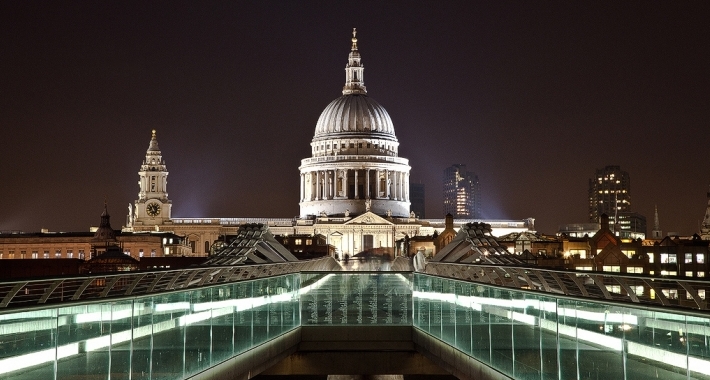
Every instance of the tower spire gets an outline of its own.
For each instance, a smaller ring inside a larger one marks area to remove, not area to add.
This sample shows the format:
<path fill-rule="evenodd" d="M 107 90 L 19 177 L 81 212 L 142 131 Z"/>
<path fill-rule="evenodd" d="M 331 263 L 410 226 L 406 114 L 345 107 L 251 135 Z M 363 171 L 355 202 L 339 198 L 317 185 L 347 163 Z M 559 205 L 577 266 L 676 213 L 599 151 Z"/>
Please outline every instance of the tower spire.
<path fill-rule="evenodd" d="M 660 228 L 660 225 L 658 212 L 657 205 L 655 205 L 654 222 L 654 228 L 652 232 L 652 237 L 655 239 L 661 239 L 662 237 L 662 232 Z"/>
<path fill-rule="evenodd" d="M 708 201 L 705 216 L 701 226 L 701 238 L 704 240 L 710 240 L 710 190 L 709 188 L 707 195 L 707 199 Z"/>
<path fill-rule="evenodd" d="M 140 168 L 139 175 L 139 182 L 140 191 L 134 205 L 135 211 L 135 215 L 133 208 L 129 207 L 128 221 L 132 226 L 149 225 L 156 225 L 170 220 L 171 214 L 171 200 L 168 199 L 167 186 L 167 181 L 168 171 L 157 141 L 156 130 L 152 130 L 150 143 L 144 160 Z"/>
<path fill-rule="evenodd" d="M 358 50 L 356 33 L 357 34 L 356 28 L 353 28 L 352 37 L 351 41 L 352 41 L 351 51 L 348 59 L 348 63 L 345 69 L 346 73 L 346 82 L 343 91 L 343 95 L 356 94 L 366 94 L 367 92 L 364 83 L 364 67 L 361 62 L 361 57 Z"/>

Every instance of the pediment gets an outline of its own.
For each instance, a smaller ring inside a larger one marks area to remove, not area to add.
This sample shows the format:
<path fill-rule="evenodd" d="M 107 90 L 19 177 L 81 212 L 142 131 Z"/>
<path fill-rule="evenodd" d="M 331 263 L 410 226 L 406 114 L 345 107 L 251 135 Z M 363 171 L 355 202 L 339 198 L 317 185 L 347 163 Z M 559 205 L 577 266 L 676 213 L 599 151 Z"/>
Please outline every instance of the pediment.
<path fill-rule="evenodd" d="M 354 218 L 344 223 L 344 224 L 348 225 L 355 224 L 378 225 L 393 225 L 393 223 L 382 217 L 371 212 L 367 212 Z"/>

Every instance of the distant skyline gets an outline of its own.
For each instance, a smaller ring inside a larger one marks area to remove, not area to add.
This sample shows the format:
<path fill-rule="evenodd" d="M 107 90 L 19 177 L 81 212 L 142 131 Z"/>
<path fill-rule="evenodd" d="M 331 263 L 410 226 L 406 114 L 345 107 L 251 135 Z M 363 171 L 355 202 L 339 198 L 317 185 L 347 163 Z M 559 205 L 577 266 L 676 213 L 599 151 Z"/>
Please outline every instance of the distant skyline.
<path fill-rule="evenodd" d="M 352 1 L 348 2 L 146 2 L 130 1 L 111 3 L 33 1 L 0 3 L 0 82 L 0 143 L 0 230 L 85 231 L 99 223 L 105 198 L 114 229 L 124 223 L 128 205 L 138 197 L 138 171 L 154 128 L 168 168 L 168 190 L 174 217 L 295 217 L 298 213 L 300 160 L 310 156 L 310 142 L 320 113 L 330 101 L 341 95 L 352 27 L 357 27 L 368 93 L 389 111 L 400 145 L 399 155 L 410 160 L 412 181 L 426 184 L 426 217 L 442 218 L 442 170 L 453 164 L 464 164 L 480 178 L 483 218 L 520 219 L 534 216 L 538 231 L 553 234 L 560 224 L 588 222 L 587 186 L 596 169 L 615 164 L 630 174 L 631 210 L 645 215 L 651 222 L 656 204 L 663 232 L 696 233 L 705 211 L 710 180 L 710 22 L 710 4 L 699 2 L 411 2 Z"/>

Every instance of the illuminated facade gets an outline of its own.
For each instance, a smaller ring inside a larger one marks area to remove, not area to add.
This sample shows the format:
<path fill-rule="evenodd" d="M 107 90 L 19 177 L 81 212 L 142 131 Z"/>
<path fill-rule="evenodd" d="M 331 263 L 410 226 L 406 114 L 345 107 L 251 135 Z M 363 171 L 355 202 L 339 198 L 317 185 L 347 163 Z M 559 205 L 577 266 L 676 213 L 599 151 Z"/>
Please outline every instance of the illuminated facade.
<path fill-rule="evenodd" d="M 588 201 L 589 211 L 589 221 L 598 223 L 603 214 L 608 215 L 613 225 L 612 230 L 620 237 L 624 239 L 645 239 L 647 230 L 646 216 L 631 210 L 631 202 L 630 179 L 628 172 L 621 170 L 620 166 L 607 166 L 601 169 L 596 170 L 594 178 L 589 179 Z"/>
<path fill-rule="evenodd" d="M 152 135 L 146 155 L 139 172 L 139 184 L 140 190 L 138 196 L 138 200 L 135 201 L 135 210 L 130 204 L 127 225 L 151 225 L 162 224 L 169 221 L 171 217 L 171 210 L 172 202 L 168 199 L 167 186 L 167 180 L 168 172 L 165 162 L 162 158 L 162 154 L 159 148 L 155 130 L 153 130 Z"/>
<path fill-rule="evenodd" d="M 158 146 L 156 135 L 154 130 L 146 156 L 139 172 L 139 199 L 130 205 L 125 231 L 170 231 L 185 237 L 191 247 L 192 255 L 207 255 L 220 236 L 237 235 L 240 225 L 247 223 L 258 223 L 266 225 L 274 236 L 313 237 L 336 249 L 333 253 L 340 257 L 356 255 L 363 252 L 394 255 L 397 241 L 407 237 L 426 236 L 445 231 L 444 219 L 421 220 L 410 211 L 410 167 L 407 159 L 398 156 L 399 145 L 391 119 L 384 107 L 368 96 L 363 79 L 364 70 L 354 31 L 346 69 L 346 79 L 341 96 L 330 103 L 319 116 L 311 144 L 311 157 L 303 159 L 300 166 L 300 216 L 296 218 L 173 218 L 170 213 L 171 202 L 167 193 L 167 170 Z M 507 220 L 485 221 L 491 224 L 494 235 L 533 229 L 533 218 L 522 220 Z M 461 219 L 454 222 L 457 227 L 471 220 Z M 471 218 L 466 214 L 460 214 L 464 218 Z"/>
<path fill-rule="evenodd" d="M 477 219 L 481 218 L 481 202 L 480 185 L 478 177 L 475 173 L 467 171 L 465 165 L 456 164 L 449 167 L 444 170 L 443 186 L 444 214 L 452 214 L 454 218 Z"/>
<path fill-rule="evenodd" d="M 0 259 L 73 259 L 88 260 L 106 251 L 109 246 L 119 247 L 122 253 L 136 259 L 147 257 L 183 256 L 190 254 L 191 249 L 184 237 L 167 231 L 159 232 L 133 233 L 129 231 L 116 231 L 111 228 L 108 213 L 105 205 L 101 218 L 100 226 L 93 232 L 49 232 L 0 234 Z"/>
<path fill-rule="evenodd" d="M 601 169 L 597 169 L 594 178 L 589 179 L 589 222 L 599 222 L 602 214 L 607 214 L 613 221 L 619 213 L 631 211 L 630 178 L 628 172 L 621 170 L 620 166 L 607 166 Z"/>

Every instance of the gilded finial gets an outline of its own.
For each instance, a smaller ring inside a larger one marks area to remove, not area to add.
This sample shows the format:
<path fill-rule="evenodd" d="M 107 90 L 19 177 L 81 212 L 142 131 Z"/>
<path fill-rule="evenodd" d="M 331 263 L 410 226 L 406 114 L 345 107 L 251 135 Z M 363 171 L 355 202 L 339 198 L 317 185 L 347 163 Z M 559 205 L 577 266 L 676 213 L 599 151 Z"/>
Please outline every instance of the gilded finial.
<path fill-rule="evenodd" d="M 155 138 L 156 136 L 156 131 L 154 128 L 152 131 L 152 137 Z"/>
<path fill-rule="evenodd" d="M 353 28 L 352 36 L 353 34 L 352 41 L 352 51 L 357 50 L 357 47 L 356 28 Z"/>

